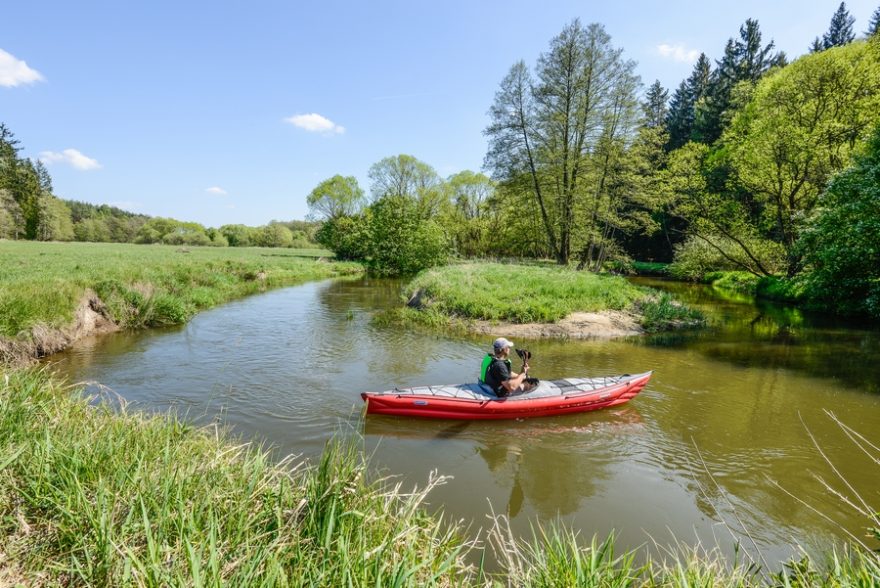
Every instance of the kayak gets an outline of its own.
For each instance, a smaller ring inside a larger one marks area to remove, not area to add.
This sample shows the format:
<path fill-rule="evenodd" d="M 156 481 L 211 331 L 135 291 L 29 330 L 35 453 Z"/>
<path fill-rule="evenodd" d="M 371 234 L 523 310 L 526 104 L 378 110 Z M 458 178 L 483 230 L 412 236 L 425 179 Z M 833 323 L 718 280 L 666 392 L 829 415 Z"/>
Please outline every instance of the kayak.
<path fill-rule="evenodd" d="M 480 419 L 517 419 L 577 413 L 601 409 L 622 404 L 636 396 L 645 386 L 653 372 L 639 374 L 591 378 L 573 378 L 551 381 L 542 381 L 533 390 L 504 397 L 497 397 L 489 387 L 481 383 L 405 388 L 398 388 L 382 392 L 363 392 L 361 395 L 366 404 L 366 414 L 373 414 L 432 418 L 473 420 Z"/>

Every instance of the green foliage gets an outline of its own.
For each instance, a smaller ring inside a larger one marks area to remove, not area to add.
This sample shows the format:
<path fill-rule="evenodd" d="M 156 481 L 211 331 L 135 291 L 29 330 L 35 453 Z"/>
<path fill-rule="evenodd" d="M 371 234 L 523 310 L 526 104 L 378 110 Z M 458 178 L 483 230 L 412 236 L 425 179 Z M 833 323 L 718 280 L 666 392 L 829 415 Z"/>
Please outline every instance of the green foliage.
<path fill-rule="evenodd" d="M 309 206 L 311 215 L 316 218 L 327 219 L 333 219 L 343 216 L 350 216 L 360 212 L 364 202 L 364 194 L 358 183 L 356 178 L 352 176 L 344 177 L 340 175 L 335 175 L 317 185 L 307 197 L 307 202 Z"/>
<path fill-rule="evenodd" d="M 670 275 L 679 279 L 694 281 L 703 281 L 708 272 L 737 270 L 758 277 L 759 272 L 755 271 L 744 272 L 743 268 L 752 268 L 756 265 L 748 256 L 745 249 L 732 239 L 715 235 L 703 236 L 694 235 L 675 247 L 675 259 L 668 269 Z M 781 246 L 771 241 L 758 238 L 747 237 L 744 241 L 749 253 L 757 258 L 762 266 L 772 273 L 782 271 L 785 266 L 785 255 Z"/>
<path fill-rule="evenodd" d="M 373 203 L 369 217 L 370 251 L 368 266 L 372 272 L 381 275 L 411 275 L 427 268 L 445 263 L 448 255 L 448 244 L 442 228 L 434 221 L 424 217 L 419 203 L 410 198 L 402 196 L 387 196 Z"/>
<path fill-rule="evenodd" d="M 293 235 L 290 229 L 279 223 L 271 223 L 255 231 L 253 238 L 253 244 L 257 246 L 266 247 L 291 247 L 293 244 Z"/>
<path fill-rule="evenodd" d="M 529 207 L 520 209 L 519 214 L 529 213 L 530 231 L 541 231 L 545 247 L 560 265 L 567 265 L 571 256 L 577 256 L 582 264 L 600 268 L 616 243 L 613 235 L 620 227 L 632 177 L 626 147 L 640 115 L 636 94 L 639 82 L 634 70 L 634 62 L 625 60 L 603 27 L 596 23 L 584 26 L 576 18 L 551 40 L 548 50 L 538 59 L 533 76 L 524 62 L 515 63 L 502 81 L 490 111 L 491 121 L 485 132 L 490 143 L 485 163 L 507 192 L 517 193 L 531 202 Z"/>
<path fill-rule="evenodd" d="M 386 197 L 406 198 L 416 201 L 420 212 L 425 218 L 429 218 L 441 211 L 445 202 L 441 179 L 432 166 L 410 155 L 400 154 L 401 155 L 387 157 L 372 165 L 368 173 L 371 183 L 371 191 L 374 202 Z"/>
<path fill-rule="evenodd" d="M 339 260 L 364 260 L 370 255 L 370 215 L 368 211 L 364 213 L 349 217 L 340 217 L 328 220 L 323 223 L 316 234 L 317 242 L 333 252 Z"/>
<path fill-rule="evenodd" d="M 837 176 L 820 199 L 818 210 L 803 238 L 801 245 L 805 249 L 808 266 L 805 295 L 814 302 L 839 311 L 865 313 L 880 318 L 880 127 L 877 128 L 865 152 L 852 167 Z"/>
<path fill-rule="evenodd" d="M 724 140 L 729 146 L 730 163 L 737 183 L 753 196 L 763 212 L 762 224 L 770 229 L 769 235 L 785 247 L 788 258 L 788 274 L 792 275 L 800 269 L 801 259 L 795 243 L 821 192 L 833 175 L 849 165 L 851 154 L 866 140 L 874 126 L 880 121 L 880 42 L 855 42 L 806 56 L 765 77 L 757 86 L 748 105 L 737 114 Z"/>

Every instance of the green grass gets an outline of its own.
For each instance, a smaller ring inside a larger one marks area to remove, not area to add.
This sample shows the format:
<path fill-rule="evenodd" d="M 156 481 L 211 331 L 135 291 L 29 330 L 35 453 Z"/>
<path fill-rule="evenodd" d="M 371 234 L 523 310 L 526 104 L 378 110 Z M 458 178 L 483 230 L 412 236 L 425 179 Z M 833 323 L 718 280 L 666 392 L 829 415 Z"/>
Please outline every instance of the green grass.
<path fill-rule="evenodd" d="M 637 551 L 616 551 L 614 537 L 586 542 L 576 532 L 559 525 L 536 525 L 531 538 L 514 537 L 505 516 L 497 516 L 482 541 L 495 554 L 499 569 L 491 574 L 467 562 L 481 556 L 463 528 L 426 511 L 423 500 L 439 478 L 420 491 L 405 490 L 388 478 L 374 479 L 357 439 L 331 441 L 317 462 L 275 461 L 265 450 L 230 439 L 212 428 L 198 429 L 170 416 L 145 415 L 91 401 L 52 378 L 44 368 L 0 373 L 0 586 L 414 586 L 571 587 L 880 586 L 880 556 L 853 546 L 830 553 L 822 563 L 807 558 L 789 562 L 782 573 L 769 574 L 746 561 L 727 562 L 718 552 L 672 545 L 664 558 L 637 557 Z"/>
<path fill-rule="evenodd" d="M 250 293 L 274 287 L 362 271 L 360 265 L 319 259 L 327 253 L 320 250 L 190 247 L 154 245 L 77 243 L 48 243 L 0 240 L 0 336 L 11 337 L 27 333 L 38 325 L 56 328 L 69 324 L 77 306 L 87 290 L 94 291 L 104 304 L 111 318 L 122 327 L 154 326 L 183 323 L 198 311 Z"/>
<path fill-rule="evenodd" d="M 407 299 L 418 298 L 421 315 L 418 320 L 411 319 L 412 312 L 397 313 L 398 318 L 427 325 L 438 324 L 444 316 L 452 322 L 456 319 L 471 319 L 520 323 L 537 322 L 555 322 L 574 312 L 597 312 L 607 310 L 629 311 L 643 316 L 645 309 L 651 309 L 650 320 L 644 325 L 651 330 L 658 330 L 688 321 L 695 325 L 702 320 L 701 315 L 652 290 L 636 286 L 619 276 L 601 275 L 564 268 L 483 263 L 472 263 L 437 268 L 421 273 L 405 287 L 404 295 Z"/>
<path fill-rule="evenodd" d="M 616 276 L 604 276 L 562 268 L 481 263 L 450 266 L 429 270 L 420 274 L 405 287 L 407 299 L 420 291 L 424 306 L 448 315 L 474 319 L 509 321 L 518 323 L 558 321 L 574 311 L 624 310 L 645 295 L 641 289 Z"/>
<path fill-rule="evenodd" d="M 466 551 L 458 529 L 428 515 L 421 505 L 426 491 L 409 492 L 387 481 L 370 481 L 362 452 L 356 441 L 331 441 L 317 463 L 273 462 L 268 453 L 253 446 L 238 444 L 211 429 L 196 429 L 170 416 L 150 416 L 91 405 L 49 377 L 45 371 L 19 370 L 0 378 L 0 539 L 4 556 L 0 561 L 0 585 L 179 586 L 452 586 L 466 584 L 473 571 L 462 561 Z"/>

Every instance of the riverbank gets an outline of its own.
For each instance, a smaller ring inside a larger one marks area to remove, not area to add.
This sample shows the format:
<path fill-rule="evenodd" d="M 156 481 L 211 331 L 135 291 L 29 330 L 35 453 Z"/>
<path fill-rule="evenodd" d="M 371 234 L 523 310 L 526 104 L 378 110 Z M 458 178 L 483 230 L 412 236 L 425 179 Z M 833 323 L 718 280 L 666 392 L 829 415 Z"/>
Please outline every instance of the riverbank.
<path fill-rule="evenodd" d="M 403 289 L 407 307 L 386 312 L 376 320 L 385 324 L 407 324 L 454 329 L 482 334 L 497 333 L 513 337 L 538 338 L 612 338 L 665 330 L 700 326 L 706 320 L 700 313 L 683 305 L 669 295 L 633 285 L 621 277 L 595 274 L 547 266 L 484 263 L 467 263 L 428 270 L 418 275 Z"/>
<path fill-rule="evenodd" d="M 286 459 L 277 464 L 265 450 L 229 438 L 215 428 L 197 429 L 169 415 L 148 416 L 104 403 L 94 404 L 40 369 L 6 371 L 0 379 L 0 521 L 4 538 L 0 560 L 0 585 L 157 585 L 554 586 L 596 585 L 663 586 L 876 585 L 880 580 L 878 555 L 853 549 L 828 555 L 827 566 L 806 558 L 789 564 L 784 575 L 765 574 L 744 561 L 729 566 L 717 552 L 672 547 L 666 560 L 636 565 L 636 552 L 616 552 L 614 538 L 599 542 L 560 527 L 537 528 L 531 540 L 513 539 L 505 517 L 497 517 L 487 533 L 471 538 L 460 525 L 426 513 L 425 497 L 442 478 L 435 475 L 427 488 L 412 492 L 388 479 L 372 480 L 369 465 L 355 439 L 331 441 L 315 464 Z M 499 570 L 490 574 L 477 566 L 483 548 L 494 554 Z"/>
<path fill-rule="evenodd" d="M 252 293 L 313 280 L 363 273 L 362 265 L 353 263 L 332 261 L 321 250 L 295 250 L 291 249 L 184 247 L 152 245 L 0 241 L 0 357 L 0 363 L 18 364 L 62 350 L 81 338 L 122 329 L 172 325 L 184 323 L 200 311 Z"/>

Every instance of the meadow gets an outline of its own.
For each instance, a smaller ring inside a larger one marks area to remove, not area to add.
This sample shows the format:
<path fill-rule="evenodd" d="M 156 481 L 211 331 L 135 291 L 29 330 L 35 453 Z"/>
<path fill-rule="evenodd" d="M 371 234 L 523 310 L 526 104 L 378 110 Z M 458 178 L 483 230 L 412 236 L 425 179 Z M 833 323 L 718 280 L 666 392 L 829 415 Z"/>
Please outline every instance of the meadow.
<path fill-rule="evenodd" d="M 121 329 L 181 324 L 199 311 L 245 295 L 271 288 L 342 275 L 353 275 L 363 272 L 360 264 L 334 261 L 328 251 L 310 249 L 185 247 L 157 245 L 0 241 L 0 337 L 25 341 L 34 337 L 35 328 L 44 336 L 71 323 L 78 308 L 85 302 Z"/>

